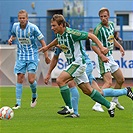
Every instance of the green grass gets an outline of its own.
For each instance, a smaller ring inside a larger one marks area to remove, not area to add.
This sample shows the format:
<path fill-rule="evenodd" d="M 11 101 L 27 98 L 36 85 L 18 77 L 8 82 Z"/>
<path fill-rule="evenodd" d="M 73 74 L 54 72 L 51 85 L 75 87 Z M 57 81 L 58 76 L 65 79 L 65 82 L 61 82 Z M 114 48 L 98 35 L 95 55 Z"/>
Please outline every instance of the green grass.
<path fill-rule="evenodd" d="M 76 119 L 68 118 L 64 118 L 64 116 L 59 115 L 56 113 L 59 109 L 60 111 L 60 106 L 64 105 L 63 101 L 60 94 L 58 87 L 38 87 L 38 102 L 36 107 L 34 108 L 30 108 L 31 92 L 28 86 L 23 89 L 22 104 L 22 105 L 21 109 L 17 110 L 14 111 L 14 118 L 10 120 L 0 120 L 0 133 L 133 133 L 133 123 L 132 118 L 133 120 L 132 113 L 133 109 L 132 108 L 132 102 L 129 98 L 125 96 L 119 97 L 119 100 L 125 108 L 124 112 L 117 109 L 116 109 L 114 118 L 110 118 L 107 112 L 106 108 L 103 107 L 105 111 L 106 112 L 102 113 L 92 111 L 92 106 L 93 106 L 95 102 L 85 95 L 79 90 L 80 94 L 80 98 L 79 107 L 80 118 L 74 118 Z M 6 105 L 12 107 L 15 103 L 15 87 L 0 87 L 0 107 L 1 107 Z M 111 97 L 106 99 L 111 100 Z"/>

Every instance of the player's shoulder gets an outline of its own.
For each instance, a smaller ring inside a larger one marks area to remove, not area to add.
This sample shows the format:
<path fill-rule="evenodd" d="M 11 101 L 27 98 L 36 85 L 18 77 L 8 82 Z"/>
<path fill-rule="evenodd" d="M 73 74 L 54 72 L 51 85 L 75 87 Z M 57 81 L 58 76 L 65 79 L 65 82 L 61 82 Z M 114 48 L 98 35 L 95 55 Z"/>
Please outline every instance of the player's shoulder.
<path fill-rule="evenodd" d="M 107 22 L 110 24 L 114 24 L 114 22 L 112 21 Z"/>
<path fill-rule="evenodd" d="M 12 25 L 15 26 L 17 26 L 21 23 L 17 22 L 16 22 Z"/>
<path fill-rule="evenodd" d="M 100 31 L 102 27 L 102 23 L 98 23 L 94 29 L 94 34 L 96 34 L 97 35 L 99 31 Z"/>
<path fill-rule="evenodd" d="M 66 33 L 72 33 L 73 31 L 73 29 L 68 27 L 66 27 Z"/>
<path fill-rule="evenodd" d="M 17 26 L 18 28 L 20 24 L 19 22 L 15 22 L 12 27 L 12 30 L 16 30 Z"/>
<path fill-rule="evenodd" d="M 28 26 L 30 26 L 32 28 L 38 28 L 36 25 L 28 21 Z"/>
<path fill-rule="evenodd" d="M 114 22 L 113 21 L 109 21 L 108 24 L 114 26 Z"/>
<path fill-rule="evenodd" d="M 66 33 L 78 36 L 82 35 L 81 34 L 81 32 L 79 30 L 70 28 L 67 27 L 66 29 Z"/>

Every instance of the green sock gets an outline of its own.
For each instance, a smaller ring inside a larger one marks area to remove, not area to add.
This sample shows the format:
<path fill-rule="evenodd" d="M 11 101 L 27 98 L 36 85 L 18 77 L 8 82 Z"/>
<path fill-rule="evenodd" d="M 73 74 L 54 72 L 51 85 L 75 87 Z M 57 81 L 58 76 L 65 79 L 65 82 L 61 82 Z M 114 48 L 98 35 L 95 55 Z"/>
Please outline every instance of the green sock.
<path fill-rule="evenodd" d="M 103 105 L 107 108 L 110 108 L 110 102 L 105 99 L 97 90 L 93 90 L 90 96 L 93 100 Z"/>
<path fill-rule="evenodd" d="M 70 109 L 72 109 L 72 107 L 71 100 L 69 87 L 66 85 L 61 87 L 60 88 L 60 92 L 64 101 L 67 106 L 69 106 Z"/>

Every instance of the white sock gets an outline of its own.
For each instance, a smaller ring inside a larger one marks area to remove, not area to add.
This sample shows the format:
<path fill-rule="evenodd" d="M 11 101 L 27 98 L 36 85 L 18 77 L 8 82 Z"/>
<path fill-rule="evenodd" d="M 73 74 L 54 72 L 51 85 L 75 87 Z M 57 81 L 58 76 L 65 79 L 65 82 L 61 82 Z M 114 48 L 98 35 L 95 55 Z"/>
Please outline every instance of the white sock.
<path fill-rule="evenodd" d="M 118 97 L 113 97 L 112 100 L 112 102 L 116 102 L 117 104 L 118 100 Z"/>
<path fill-rule="evenodd" d="M 96 101 L 95 106 L 101 106 L 101 104 L 97 102 Z"/>

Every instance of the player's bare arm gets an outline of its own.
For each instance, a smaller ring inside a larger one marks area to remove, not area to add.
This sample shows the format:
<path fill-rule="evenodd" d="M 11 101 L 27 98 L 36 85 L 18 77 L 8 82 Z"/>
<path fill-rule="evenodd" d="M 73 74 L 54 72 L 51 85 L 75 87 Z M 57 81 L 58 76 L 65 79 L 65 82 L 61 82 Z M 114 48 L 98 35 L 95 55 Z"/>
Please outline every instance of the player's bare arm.
<path fill-rule="evenodd" d="M 114 38 L 114 46 L 120 49 L 121 55 L 124 56 L 125 54 L 125 52 L 122 46 L 121 47 L 121 43 L 120 45 L 117 40 Z"/>
<path fill-rule="evenodd" d="M 48 52 L 46 51 L 45 53 L 44 51 L 45 61 L 48 65 L 49 64 L 51 60 L 50 59 L 48 56 Z M 41 42 L 39 43 L 41 43 L 44 48 L 46 45 L 45 41 L 43 39 L 39 41 Z"/>
<path fill-rule="evenodd" d="M 16 39 L 16 37 L 12 36 L 11 36 L 8 41 L 8 44 L 11 45 L 12 45 L 12 41 Z"/>
<path fill-rule="evenodd" d="M 39 52 L 42 52 L 40 51 L 45 52 L 54 46 L 57 46 L 58 44 L 58 43 L 57 39 L 54 39 L 53 41 L 46 46 L 43 47 L 39 49 Z"/>
<path fill-rule="evenodd" d="M 96 43 L 100 50 L 103 54 L 107 54 L 108 52 L 108 50 L 105 46 L 104 48 L 101 42 L 94 34 L 90 33 L 88 33 L 88 37 L 93 41 Z"/>
<path fill-rule="evenodd" d="M 109 59 L 101 52 L 97 46 L 91 46 L 94 52 L 100 57 L 102 61 L 106 63 L 109 62 Z"/>
<path fill-rule="evenodd" d="M 51 76 L 51 74 L 56 65 L 58 61 L 58 58 L 59 56 L 54 55 L 51 61 L 49 69 L 47 74 L 45 78 L 44 79 L 44 83 L 47 84 L 48 84 L 49 80 Z"/>

